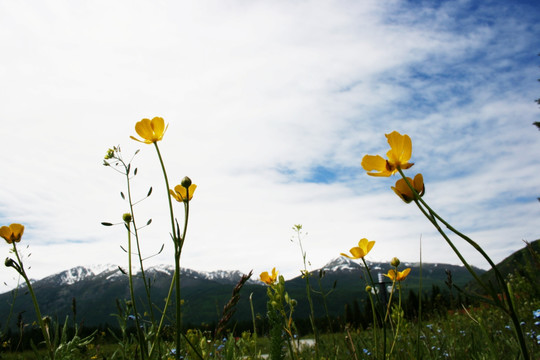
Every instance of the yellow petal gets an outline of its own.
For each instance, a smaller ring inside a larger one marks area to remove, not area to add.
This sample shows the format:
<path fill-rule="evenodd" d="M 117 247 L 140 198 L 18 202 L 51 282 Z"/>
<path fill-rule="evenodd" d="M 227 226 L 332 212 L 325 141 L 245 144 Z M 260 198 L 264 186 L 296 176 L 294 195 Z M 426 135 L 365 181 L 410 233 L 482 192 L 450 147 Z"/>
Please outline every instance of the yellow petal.
<path fill-rule="evenodd" d="M 260 280 L 263 282 L 268 283 L 270 277 L 269 276 L 268 272 L 265 271 L 260 274 Z"/>
<path fill-rule="evenodd" d="M 145 118 L 140 121 L 136 123 L 135 128 L 136 131 L 139 136 L 144 139 L 148 141 L 151 141 L 153 137 L 153 133 L 151 120 Z"/>
<path fill-rule="evenodd" d="M 414 196 L 411 190 L 402 177 L 401 179 L 397 180 L 394 188 L 393 186 L 392 188 L 394 191 L 401 199 L 407 203 L 410 203 L 414 198 Z M 408 181 L 412 184 L 413 180 L 407 177 Z"/>
<path fill-rule="evenodd" d="M 391 175 L 387 168 L 387 161 L 379 155 L 365 155 L 362 160 L 361 165 L 368 173 L 366 174 L 373 176 L 383 176 L 387 177 Z M 372 171 L 378 171 L 376 172 L 370 172 Z"/>
<path fill-rule="evenodd" d="M 21 238 L 24 232 L 24 226 L 20 224 L 14 223 L 10 225 L 13 235 L 17 240 L 15 241 L 20 241 Z"/>
<path fill-rule="evenodd" d="M 365 257 L 366 253 L 365 252 L 362 248 L 358 247 L 355 247 L 350 249 L 351 254 L 357 259 Z"/>
<path fill-rule="evenodd" d="M 195 191 L 197 187 L 197 185 L 195 184 L 191 184 L 189 187 L 189 200 L 191 200 Z"/>
<path fill-rule="evenodd" d="M 383 275 L 389 278 L 394 281 L 396 277 L 395 271 L 392 269 L 390 269 L 387 274 L 385 274 Z"/>
<path fill-rule="evenodd" d="M 425 191 L 425 186 L 423 181 L 423 177 L 421 173 L 418 173 L 414 178 L 413 182 L 413 186 L 417 192 L 418 192 L 419 196 L 423 196 L 423 195 Z"/>
<path fill-rule="evenodd" d="M 163 135 L 165 128 L 165 126 L 164 119 L 160 117 L 154 117 L 151 121 L 151 125 L 153 133 L 158 137 Z"/>
<path fill-rule="evenodd" d="M 344 256 L 350 259 L 356 259 L 344 253 L 340 253 L 341 256 Z"/>
<path fill-rule="evenodd" d="M 410 158 L 412 154 L 412 143 L 410 137 L 407 135 L 401 135 L 398 131 L 394 131 L 391 133 L 385 135 L 391 148 L 391 149 L 387 154 L 390 161 L 394 163 L 401 163 L 405 164 Z"/>
<path fill-rule="evenodd" d="M 408 268 L 406 269 L 401 272 L 399 272 L 398 277 L 398 279 L 396 280 L 400 281 L 404 280 L 407 277 L 411 270 L 412 269 Z"/>
<path fill-rule="evenodd" d="M 374 245 L 375 243 L 375 241 L 369 241 L 368 239 L 364 238 L 360 240 L 358 244 L 358 247 L 361 248 L 364 254 L 362 257 L 366 256 L 370 251 Z"/>
<path fill-rule="evenodd" d="M 2 226 L 0 229 L 0 236 L 3 238 L 10 244 L 14 241 L 11 240 L 11 236 L 12 232 L 11 229 L 7 226 Z"/>

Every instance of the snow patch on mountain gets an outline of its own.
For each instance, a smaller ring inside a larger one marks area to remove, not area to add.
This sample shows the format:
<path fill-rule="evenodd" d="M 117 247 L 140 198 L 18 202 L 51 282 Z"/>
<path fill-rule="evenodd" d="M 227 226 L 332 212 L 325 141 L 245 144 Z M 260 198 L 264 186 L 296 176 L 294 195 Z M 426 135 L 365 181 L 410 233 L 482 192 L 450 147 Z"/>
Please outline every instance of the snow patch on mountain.
<path fill-rule="evenodd" d="M 89 277 L 94 277 L 102 274 L 109 273 L 113 273 L 118 271 L 118 267 L 114 265 L 110 264 L 97 264 L 99 265 L 82 266 L 78 266 L 50 276 L 45 278 L 44 280 L 53 280 L 57 281 L 60 285 L 71 285 L 75 283 L 85 279 Z"/>
<path fill-rule="evenodd" d="M 358 269 L 359 268 L 359 264 L 358 264 L 352 260 L 342 256 L 341 256 L 332 260 L 326 264 L 323 268 L 323 270 L 332 272 L 341 271 L 354 271 Z"/>

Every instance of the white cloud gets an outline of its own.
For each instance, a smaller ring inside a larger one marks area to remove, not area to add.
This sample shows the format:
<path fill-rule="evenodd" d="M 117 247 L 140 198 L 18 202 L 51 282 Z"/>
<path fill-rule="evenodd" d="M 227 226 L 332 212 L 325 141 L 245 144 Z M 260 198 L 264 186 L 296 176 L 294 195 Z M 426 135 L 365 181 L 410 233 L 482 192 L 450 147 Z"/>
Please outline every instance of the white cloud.
<path fill-rule="evenodd" d="M 3 223 L 20 222 L 27 226 L 24 242 L 31 244 L 31 277 L 40 277 L 78 264 L 125 263 L 125 255 L 118 247 L 126 241 L 123 227 L 103 228 L 100 221 L 119 221 L 127 207 L 118 194 L 125 188 L 125 179 L 100 164 L 107 148 L 120 144 L 126 156 L 141 148 L 134 162 L 140 171 L 133 184 L 137 199 L 153 187 L 154 194 L 136 207 L 140 223 L 151 217 L 154 223 L 142 231 L 144 252 L 152 255 L 164 242 L 166 250 L 149 262 L 172 262 L 168 211 L 161 171 L 153 147 L 133 142 L 134 123 L 144 117 L 163 116 L 170 125 L 161 147 L 173 185 L 187 174 L 199 185 L 194 201 L 183 259 L 184 266 L 207 270 L 219 268 L 262 271 L 276 266 L 289 277 L 297 274 L 302 260 L 296 244 L 290 242 L 292 224 L 301 223 L 309 234 L 303 243 L 313 266 L 317 268 L 364 237 L 378 241 L 371 255 L 376 261 L 398 256 L 405 262 L 419 259 L 419 237 L 423 238 L 424 262 L 459 262 L 414 206 L 402 204 L 389 189 L 395 179 L 369 179 L 359 165 L 362 155 L 387 152 L 384 133 L 396 129 L 413 137 L 415 170 L 423 172 L 429 189 L 425 199 L 459 228 L 464 227 L 492 252 L 496 262 L 539 235 L 534 225 L 539 213 L 536 174 L 540 136 L 530 124 L 537 119 L 537 59 L 533 49 L 540 29 L 530 9 L 454 2 L 435 8 L 398 1 L 380 2 L 192 2 L 134 2 L 38 2 L 32 3 L 4 2 L 0 4 L 0 44 L 7 55 L 0 60 L 2 137 L 0 159 L 4 172 L 0 194 L 0 215 Z M 303 182 L 318 167 L 340 172 L 336 182 L 315 184 Z M 481 259 L 467 251 L 474 265 L 485 266 Z M 1 281 L 12 277 L 3 271 Z"/>

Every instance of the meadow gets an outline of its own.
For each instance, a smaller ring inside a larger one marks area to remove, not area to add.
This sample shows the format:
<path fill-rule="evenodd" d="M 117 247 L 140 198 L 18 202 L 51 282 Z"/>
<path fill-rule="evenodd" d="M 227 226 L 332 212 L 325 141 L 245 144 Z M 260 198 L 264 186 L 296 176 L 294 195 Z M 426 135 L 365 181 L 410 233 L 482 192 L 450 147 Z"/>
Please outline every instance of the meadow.
<path fill-rule="evenodd" d="M 174 187 L 170 186 L 164 161 L 158 145 L 163 139 L 168 126 L 161 117 L 137 121 L 135 130 L 139 137 L 131 138 L 155 149 L 162 171 L 167 193 L 171 240 L 175 270 L 166 299 L 160 305 L 152 301 L 150 283 L 145 274 L 144 254 L 140 251 L 141 237 L 138 230 L 147 225 L 138 222 L 131 193 L 131 181 L 138 171 L 132 164 L 135 154 L 126 161 L 119 146 L 108 149 L 103 162 L 126 178 L 126 188 L 120 195 L 128 202 L 130 211 L 122 215 L 122 221 L 116 224 L 104 222 L 104 226 L 122 226 L 126 229 L 129 289 L 130 298 L 118 300 L 117 328 L 84 331 L 72 320 L 59 321 L 41 313 L 39 299 L 34 292 L 18 246 L 23 239 L 24 225 L 16 223 L 0 227 L 0 235 L 11 247 L 11 256 L 6 259 L 5 266 L 20 274 L 33 301 L 36 323 L 22 326 L 16 335 L 4 328 L 0 336 L 0 359 L 282 359 L 540 359 L 540 257 L 536 248 L 528 244 L 525 258 L 512 268 L 497 266 L 482 247 L 448 223 L 424 201 L 425 187 L 421 172 L 410 178 L 403 173 L 412 169 L 412 142 L 410 138 L 395 131 L 386 136 L 390 148 L 384 157 L 377 155 L 365 155 L 361 165 L 371 177 L 399 177 L 392 189 L 399 198 L 418 210 L 432 224 L 448 247 L 457 255 L 473 279 L 473 285 L 462 288 L 448 280 L 449 292 L 460 296 L 447 301 L 450 305 L 433 312 L 433 305 L 424 300 L 421 273 L 419 277 L 417 300 L 414 307 L 406 306 L 402 286 L 410 279 L 411 268 L 405 268 L 397 257 L 388 259 L 391 269 L 384 275 L 390 284 L 387 295 L 377 285 L 366 259 L 376 243 L 364 238 L 341 255 L 361 264 L 364 282 L 357 285 L 364 290 L 369 302 L 361 323 L 345 318 L 337 319 L 315 313 L 314 300 L 327 307 L 332 289 L 320 289 L 317 285 L 317 276 L 308 269 L 307 255 L 302 246 L 302 225 L 295 225 L 293 229 L 302 253 L 301 271 L 305 284 L 305 298 L 295 299 L 289 296 L 284 278 L 275 267 L 256 276 L 266 286 L 267 308 L 262 329 L 251 304 L 252 326 L 247 330 L 235 328 L 234 314 L 243 288 L 251 274 L 243 276 L 234 289 L 215 328 L 187 328 L 182 323 L 183 300 L 181 290 L 180 262 L 189 222 L 189 205 L 196 197 L 196 186 L 188 176 Z M 467 244 L 490 264 L 491 270 L 481 276 L 457 248 L 449 235 Z M 309 310 L 308 318 L 297 318 L 298 301 L 306 302 Z M 142 281 L 144 291 L 142 303 L 135 293 L 134 281 Z M 140 269 L 140 278 L 135 279 L 134 266 Z"/>

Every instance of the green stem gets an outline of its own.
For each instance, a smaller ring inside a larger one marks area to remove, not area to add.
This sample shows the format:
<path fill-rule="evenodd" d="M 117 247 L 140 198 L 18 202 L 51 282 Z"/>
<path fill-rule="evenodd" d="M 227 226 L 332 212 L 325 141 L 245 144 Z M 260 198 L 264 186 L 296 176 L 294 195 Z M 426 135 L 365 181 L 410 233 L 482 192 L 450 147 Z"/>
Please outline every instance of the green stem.
<path fill-rule="evenodd" d="M 315 346 L 316 358 L 319 359 L 319 337 L 316 326 L 315 321 L 315 316 L 313 303 L 311 295 L 311 287 L 309 279 L 311 275 L 307 268 L 306 257 L 306 253 L 303 248 L 301 239 L 300 226 L 294 228 L 297 233 L 297 236 L 303 260 L 304 270 L 304 274 L 306 282 L 306 291 L 309 305 L 310 309 L 310 321 L 312 329 L 315 339 Z"/>
<path fill-rule="evenodd" d="M 46 326 L 43 320 L 40 310 L 39 305 L 32 286 L 30 281 L 24 269 L 24 266 L 22 262 L 16 247 L 16 243 L 13 241 L 13 250 L 17 258 L 19 266 L 18 272 L 24 279 L 26 283 L 33 302 L 34 307 L 36 314 L 38 323 L 42 331 L 49 355 L 50 359 L 54 360 L 55 354 L 51 343 L 49 334 Z"/>
<path fill-rule="evenodd" d="M 402 298 L 401 287 L 401 282 L 398 282 L 399 301 L 398 302 L 398 321 L 396 327 L 396 331 L 394 335 L 393 342 L 389 352 L 388 357 L 390 357 L 392 353 L 398 338 L 399 334 L 400 327 L 402 315 L 401 312 L 401 302 Z M 396 274 L 397 272 L 397 266 L 396 268 Z"/>
<path fill-rule="evenodd" d="M 413 193 L 415 198 L 414 200 L 418 207 L 436 228 L 460 259 L 467 269 L 475 279 L 486 291 L 492 295 L 492 298 L 496 305 L 509 315 L 513 323 L 514 327 L 521 349 L 524 360 L 529 358 L 527 346 L 521 328 L 508 288 L 501 273 L 486 252 L 475 242 L 467 236 L 457 230 L 448 223 L 434 211 L 428 205 L 418 194 L 399 166 L 398 171 L 406 183 Z M 476 273 L 472 268 L 465 260 L 461 254 L 437 223 L 437 219 L 451 231 L 462 238 L 479 252 L 490 265 L 494 272 L 498 283 L 504 294 L 502 303 L 495 292 L 482 282 Z M 420 202 L 429 212 L 429 216 L 426 212 L 420 205 Z M 503 305 L 506 301 L 507 306 Z"/>
<path fill-rule="evenodd" d="M 132 217 L 133 229 L 136 241 L 136 244 L 138 255 L 141 272 L 141 275 L 146 293 L 151 319 L 152 325 L 155 325 L 155 320 L 150 291 L 144 270 L 143 261 L 138 233 L 138 230 L 136 224 L 134 209 L 132 199 L 130 182 L 129 173 L 129 167 L 124 164 L 126 172 L 127 191 L 128 195 L 128 200 L 130 208 L 130 212 Z"/>
<path fill-rule="evenodd" d="M 176 341 L 176 353 L 175 358 L 180 360 L 181 330 L 181 310 L 180 308 L 181 304 L 179 300 L 180 294 L 180 265 L 179 260 L 180 256 L 181 240 L 175 226 L 175 220 L 171 197 L 169 191 L 170 188 L 168 178 L 165 167 L 157 142 L 154 142 L 155 147 L 160 163 L 164 177 L 169 208 L 171 225 L 173 242 L 174 242 L 175 254 L 175 275 L 172 280 L 175 284 L 176 292 L 176 320 L 177 324 Z M 156 334 L 156 339 L 159 338 L 159 328 Z M 162 316 L 163 318 L 166 313 L 166 309 L 165 307 Z M 169 297 L 166 302 L 167 306 L 169 302 Z"/>
<path fill-rule="evenodd" d="M 145 339 L 140 326 L 139 315 L 136 305 L 136 300 L 134 292 L 133 280 L 132 267 L 131 233 L 129 223 L 125 223 L 126 227 L 128 231 L 128 251 L 129 281 L 129 285 L 131 300 L 132 304 L 131 305 L 134 313 L 138 339 L 141 349 L 140 355 L 143 360 L 147 354 L 146 347 Z"/>
<path fill-rule="evenodd" d="M 385 311 L 383 302 L 382 302 L 378 291 L 376 291 L 377 303 L 378 301 L 379 315 L 381 322 L 382 320 L 383 334 L 383 359 L 386 358 L 386 341 L 387 343 L 386 334 L 386 322 L 384 318 L 383 317 L 384 311 Z M 375 289 L 375 284 L 372 277 L 371 272 L 364 258 L 363 257 L 361 258 L 368 274 L 371 284 L 372 288 Z M 374 328 L 376 332 L 377 329 L 377 325 L 378 324 L 374 323 Z"/>

